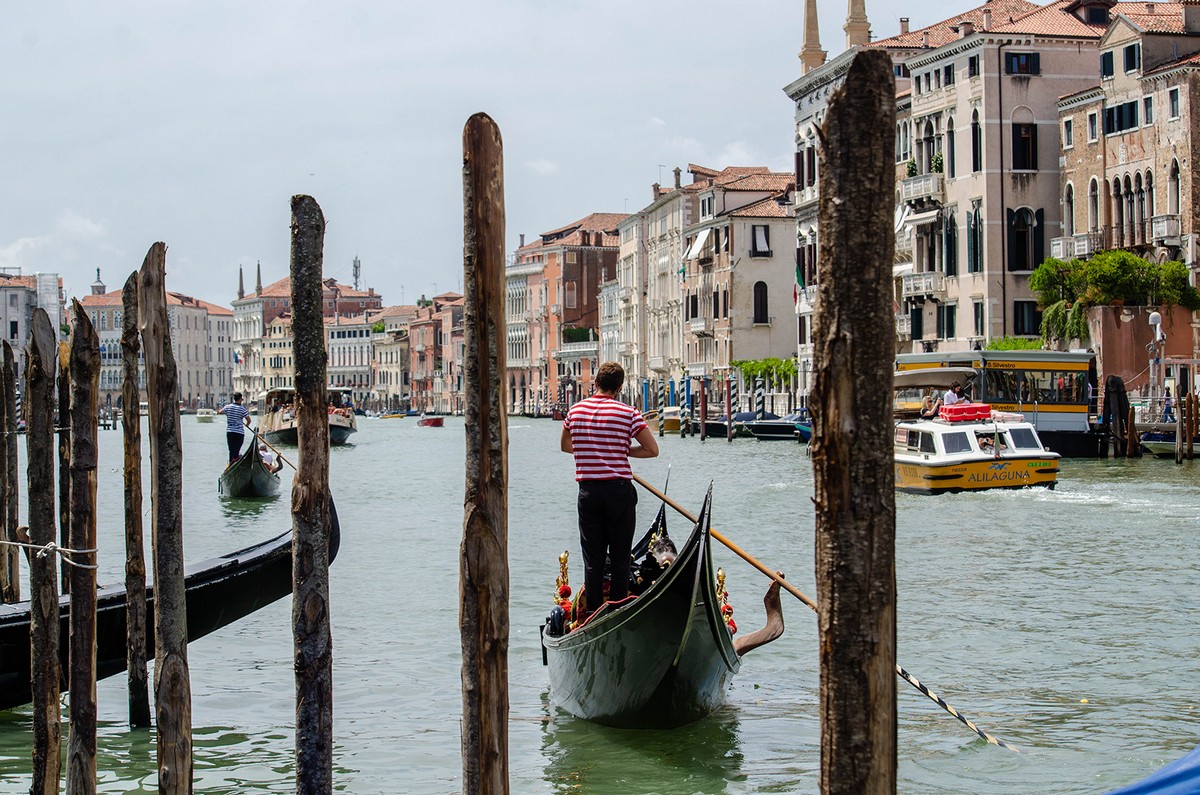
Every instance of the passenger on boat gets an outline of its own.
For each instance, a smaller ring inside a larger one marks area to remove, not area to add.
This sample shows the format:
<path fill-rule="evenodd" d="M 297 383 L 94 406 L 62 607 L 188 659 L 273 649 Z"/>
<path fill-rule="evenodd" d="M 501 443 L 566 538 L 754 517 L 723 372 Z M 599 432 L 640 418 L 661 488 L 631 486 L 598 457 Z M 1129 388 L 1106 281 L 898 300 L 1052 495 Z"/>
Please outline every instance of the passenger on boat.
<path fill-rule="evenodd" d="M 920 417 L 925 419 L 934 418 L 937 416 L 943 402 L 941 398 L 937 398 L 936 402 L 932 394 L 924 396 L 920 412 Z"/>
<path fill-rule="evenodd" d="M 949 389 L 943 394 L 942 403 L 947 406 L 951 406 L 966 399 L 961 396 L 961 385 L 957 380 L 951 383 Z"/>
<path fill-rule="evenodd" d="M 579 487 L 577 504 L 580 540 L 584 565 L 584 592 L 591 608 L 575 618 L 579 623 L 602 604 L 605 560 L 629 561 L 635 528 L 637 495 L 633 483 L 629 458 L 653 458 L 659 454 L 657 442 L 639 412 L 616 398 L 624 384 L 625 372 L 617 362 L 606 362 L 599 367 L 595 379 L 596 393 L 571 407 L 564 421 L 560 442 L 561 451 L 573 453 Z M 611 573 L 608 601 L 621 601 L 629 594 L 629 566 L 613 565 Z"/>
<path fill-rule="evenodd" d="M 267 468 L 271 473 L 278 473 L 283 467 L 283 463 L 265 443 L 259 444 L 259 454 L 262 461 Z"/>

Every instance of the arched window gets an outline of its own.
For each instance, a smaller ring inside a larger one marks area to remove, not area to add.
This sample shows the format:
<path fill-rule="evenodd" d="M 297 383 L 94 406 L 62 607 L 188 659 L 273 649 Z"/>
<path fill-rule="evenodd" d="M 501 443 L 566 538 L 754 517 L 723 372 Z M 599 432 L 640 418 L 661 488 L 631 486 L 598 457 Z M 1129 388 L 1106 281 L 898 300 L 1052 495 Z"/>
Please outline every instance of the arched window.
<path fill-rule="evenodd" d="M 1074 236 L 1074 207 L 1073 186 L 1069 183 L 1065 187 L 1063 207 L 1063 219 L 1062 226 L 1064 236 Z"/>
<path fill-rule="evenodd" d="M 1145 194 L 1142 183 L 1141 173 L 1137 173 L 1134 178 L 1135 210 L 1135 241 L 1142 244 L 1145 240 L 1145 229 L 1147 217 L 1146 215 Z"/>
<path fill-rule="evenodd" d="M 753 310 L 754 316 L 752 321 L 756 324 L 764 324 L 769 323 L 768 304 L 768 288 L 766 282 L 759 281 L 754 284 L 753 291 Z"/>
<path fill-rule="evenodd" d="M 1093 233 L 1099 229 L 1099 188 L 1097 179 L 1093 178 L 1090 183 L 1089 188 L 1088 211 L 1088 230 Z"/>
<path fill-rule="evenodd" d="M 951 178 L 955 177 L 955 150 L 954 119 L 950 117 L 947 123 L 947 128 L 945 138 L 946 143 L 945 160 L 944 166 L 946 177 Z"/>
<path fill-rule="evenodd" d="M 1167 198 L 1167 212 L 1174 215 L 1180 213 L 1180 170 L 1178 160 L 1173 160 L 1170 167 L 1168 183 Z"/>
<path fill-rule="evenodd" d="M 1113 179 L 1111 190 L 1111 216 L 1113 237 L 1110 247 L 1117 248 L 1124 246 L 1124 205 L 1120 177 Z"/>
<path fill-rule="evenodd" d="M 972 112 L 971 134 L 972 156 L 972 172 L 975 173 L 982 171 L 982 133 L 980 123 L 978 110 Z"/>
<path fill-rule="evenodd" d="M 1044 259 L 1043 251 L 1044 247 L 1043 232 L 1044 211 L 1039 209 L 1035 212 L 1027 207 L 1016 210 L 1008 210 L 1008 224 L 1009 250 L 1008 263 L 1010 271 L 1030 271 L 1036 268 Z"/>
<path fill-rule="evenodd" d="M 1134 245 L 1134 230 L 1136 222 L 1135 213 L 1135 197 L 1132 182 L 1127 174 L 1124 179 L 1123 193 L 1124 205 L 1125 237 L 1126 241 L 1125 245 Z"/>
<path fill-rule="evenodd" d="M 1144 185 L 1146 197 L 1146 208 L 1147 218 L 1152 218 L 1156 213 L 1156 200 L 1153 188 L 1153 173 L 1149 169 L 1145 172 Z"/>

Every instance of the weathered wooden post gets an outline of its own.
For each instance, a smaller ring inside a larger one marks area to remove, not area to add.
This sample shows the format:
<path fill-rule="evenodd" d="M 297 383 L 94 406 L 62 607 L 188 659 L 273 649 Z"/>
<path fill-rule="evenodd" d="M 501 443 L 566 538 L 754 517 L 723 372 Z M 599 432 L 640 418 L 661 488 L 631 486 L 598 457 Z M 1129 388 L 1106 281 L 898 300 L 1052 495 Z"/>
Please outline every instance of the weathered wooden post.
<path fill-rule="evenodd" d="M 142 512 L 142 486 L 140 417 L 138 309 L 138 272 L 129 275 L 122 291 L 123 310 L 121 343 L 122 351 L 122 420 L 124 440 L 124 504 L 126 552 L 125 575 L 126 594 L 127 674 L 129 721 L 131 728 L 151 726 L 147 658 L 146 574 Z"/>
<path fill-rule="evenodd" d="M 32 552 L 28 556 L 30 568 L 30 595 L 33 716 L 33 738 L 32 795 L 58 795 L 61 769 L 60 654 L 60 627 L 57 566 L 57 554 L 41 556 Z M 26 404 L 28 408 L 27 439 L 28 450 L 27 479 L 29 496 L 28 521 L 30 543 L 43 546 L 55 541 L 54 436 L 53 412 L 57 363 L 54 328 L 45 309 L 34 309 L 26 360 Z"/>
<path fill-rule="evenodd" d="M 97 723 L 96 680 L 96 620 L 97 598 L 95 569 L 96 559 L 96 521 L 99 354 L 98 337 L 85 310 L 77 300 L 72 303 L 74 318 L 70 349 L 71 398 L 70 402 L 71 446 L 70 460 L 71 504 L 70 548 L 76 551 L 72 559 L 83 566 L 69 566 L 71 586 L 69 654 L 70 726 L 69 730 L 66 786 L 68 795 L 82 795 L 96 792 L 96 745 Z"/>
<path fill-rule="evenodd" d="M 291 292 L 295 365 L 296 412 L 298 427 L 299 465 L 292 487 L 293 563 L 292 619 L 296 697 L 296 792 L 315 795 L 332 791 L 332 734 L 333 728 L 332 649 L 329 596 L 329 563 L 330 513 L 328 483 L 329 445 L 326 388 L 326 350 L 324 341 L 322 268 L 325 219 L 317 202 L 311 196 L 297 195 L 291 199 Z"/>
<path fill-rule="evenodd" d="M 725 383 L 725 415 L 727 420 L 726 427 L 726 441 L 731 443 L 734 435 L 734 416 L 732 404 L 732 395 L 735 389 L 735 382 L 731 373 Z"/>
<path fill-rule="evenodd" d="M 157 241 L 149 250 L 139 274 L 138 317 L 143 346 L 149 408 L 149 431 L 152 468 L 152 536 L 154 579 L 155 667 L 154 680 L 159 792 L 180 795 L 192 792 L 192 750 L 190 672 L 188 664 L 182 513 L 182 455 L 178 408 L 177 368 L 171 344 L 165 289 L 165 244 Z"/>
<path fill-rule="evenodd" d="M 896 660 L 895 517 L 891 399 L 894 327 L 892 297 L 895 97 L 890 58 L 885 52 L 867 50 L 855 55 L 844 85 L 829 101 L 820 159 L 819 299 L 814 331 L 817 372 L 813 392 L 816 420 L 811 444 L 815 483 L 816 523 L 816 577 L 819 607 L 821 678 L 821 793 L 883 794 L 896 792 Z"/>
<path fill-rule="evenodd" d="M 496 795 L 509 792 L 508 711 L 509 580 L 507 534 L 507 424 L 503 382 L 506 364 L 504 298 L 505 224 L 503 146 L 499 128 L 489 116 L 478 112 L 467 121 L 463 133 L 464 235 L 464 349 L 466 449 L 466 474 L 464 532 L 460 552 L 460 612 L 463 706 L 462 736 L 463 792 L 468 795 Z"/>
<path fill-rule="evenodd" d="M 57 420 L 58 425 L 59 487 L 59 515 L 60 543 L 62 547 L 69 548 L 70 507 L 70 421 L 69 417 L 70 405 L 69 342 L 64 341 L 58 344 Z M 67 565 L 63 565 L 61 571 L 61 588 L 64 595 L 70 592 L 70 577 Z"/>
<path fill-rule="evenodd" d="M 1192 461 L 1193 457 L 1194 438 L 1197 433 L 1198 425 L 1198 400 L 1195 392 L 1189 392 L 1187 396 L 1188 416 L 1189 420 L 1187 434 L 1187 459 Z"/>
<path fill-rule="evenodd" d="M 16 437 L 20 418 L 18 413 L 16 396 L 19 383 L 17 376 L 15 357 L 11 346 L 6 339 L 3 346 L 3 365 L 6 375 L 3 409 L 7 428 L 3 477 L 9 495 L 5 505 L 4 526 L 4 538 L 12 542 L 17 541 L 17 528 L 19 524 L 19 506 L 18 443 Z M 9 585 L 13 602 L 21 598 L 20 556 L 18 547 L 10 545 L 7 549 L 7 562 L 11 576 Z"/>
<path fill-rule="evenodd" d="M 1140 447 L 1140 439 L 1136 425 L 1136 411 L 1134 407 L 1130 405 L 1128 413 L 1128 418 L 1125 426 L 1126 436 L 1125 443 L 1126 457 L 1133 458 L 1141 456 Z"/>
<path fill-rule="evenodd" d="M 15 380 L 11 371 L 3 367 L 4 356 L 0 353 L 0 537 L 9 540 L 7 523 L 9 513 L 8 504 L 17 500 L 15 484 L 9 481 L 7 464 L 9 447 L 16 447 L 16 423 L 10 424 L 6 409 L 8 401 L 6 396 L 15 389 Z M 7 603 L 19 601 L 20 568 L 15 556 L 9 553 L 18 547 L 0 547 L 0 601 Z M 4 348 L 8 348 L 9 342 L 3 341 Z"/>

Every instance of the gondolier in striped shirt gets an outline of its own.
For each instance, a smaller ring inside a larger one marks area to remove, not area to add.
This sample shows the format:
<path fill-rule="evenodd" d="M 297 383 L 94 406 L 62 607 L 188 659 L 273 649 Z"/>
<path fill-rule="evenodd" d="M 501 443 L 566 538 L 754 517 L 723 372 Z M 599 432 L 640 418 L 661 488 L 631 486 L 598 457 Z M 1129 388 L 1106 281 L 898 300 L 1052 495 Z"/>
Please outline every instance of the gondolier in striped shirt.
<path fill-rule="evenodd" d="M 240 455 L 244 440 L 245 427 L 249 424 L 249 411 L 242 403 L 243 397 L 240 392 L 235 392 L 233 396 L 233 403 L 227 405 L 218 410 L 218 414 L 224 414 L 227 418 L 227 439 L 229 454 L 229 463 L 233 463 Z"/>
<path fill-rule="evenodd" d="M 654 458 L 659 452 L 657 442 L 637 410 L 615 398 L 624 384 L 624 369 L 613 361 L 599 366 L 595 380 L 596 393 L 571 407 L 563 424 L 560 449 L 574 455 L 578 487 L 578 520 L 584 568 L 584 590 L 591 613 L 602 604 L 605 560 L 607 556 L 612 562 L 608 601 L 619 601 L 627 597 L 630 569 L 629 561 L 636 522 L 637 497 L 628 458 Z"/>

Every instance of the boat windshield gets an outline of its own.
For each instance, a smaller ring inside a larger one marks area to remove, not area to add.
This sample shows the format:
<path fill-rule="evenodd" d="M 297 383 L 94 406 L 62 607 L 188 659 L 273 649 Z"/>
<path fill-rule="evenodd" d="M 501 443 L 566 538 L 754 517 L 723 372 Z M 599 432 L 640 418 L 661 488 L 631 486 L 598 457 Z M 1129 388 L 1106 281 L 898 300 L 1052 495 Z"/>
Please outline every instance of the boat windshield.
<path fill-rule="evenodd" d="M 1013 444 L 1016 449 L 1035 449 L 1039 450 L 1043 448 L 1032 429 L 1019 427 L 1017 428 L 1009 428 L 1008 432 Z"/>
<path fill-rule="evenodd" d="M 946 454 L 973 452 L 966 432 L 954 432 L 943 434 L 942 439 Z"/>

